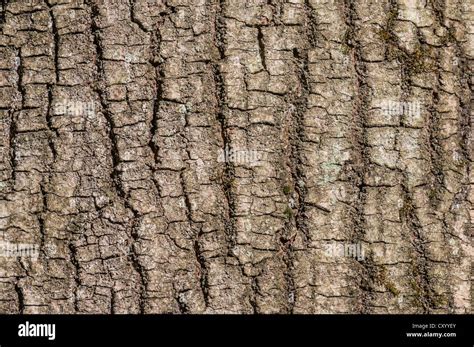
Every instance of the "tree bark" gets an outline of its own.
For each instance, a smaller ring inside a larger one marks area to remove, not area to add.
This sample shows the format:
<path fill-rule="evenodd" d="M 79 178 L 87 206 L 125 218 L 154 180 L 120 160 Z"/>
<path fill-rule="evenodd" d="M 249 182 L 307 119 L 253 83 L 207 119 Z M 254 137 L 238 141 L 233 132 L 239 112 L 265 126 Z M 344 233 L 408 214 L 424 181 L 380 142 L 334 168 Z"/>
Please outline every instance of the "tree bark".
<path fill-rule="evenodd" d="M 0 259 L 0 313 L 472 313 L 472 220 L 474 216 L 473 129 L 472 103 L 473 9 L 468 0 L 46 0 L 2 0 L 1 5 L 0 62 L 0 228 L 3 245 L 32 245 L 37 256 L 4 254 Z"/>

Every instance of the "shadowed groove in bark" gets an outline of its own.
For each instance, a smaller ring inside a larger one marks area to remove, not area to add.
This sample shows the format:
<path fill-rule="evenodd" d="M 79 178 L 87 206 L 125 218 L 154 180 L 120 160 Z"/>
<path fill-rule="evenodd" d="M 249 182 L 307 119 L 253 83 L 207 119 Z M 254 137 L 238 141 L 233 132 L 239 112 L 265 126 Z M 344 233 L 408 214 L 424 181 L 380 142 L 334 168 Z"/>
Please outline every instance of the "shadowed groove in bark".
<path fill-rule="evenodd" d="M 466 163 L 466 177 L 470 177 L 470 172 L 472 168 L 473 159 L 471 155 L 470 146 L 472 147 L 473 135 L 473 118 L 472 112 L 473 104 L 472 99 L 466 98 L 459 98 L 461 111 L 461 120 L 460 124 L 462 141 L 461 142 L 461 153 Z M 467 64 L 462 64 L 461 71 L 468 71 Z M 472 90 L 473 89 L 472 82 L 467 83 L 469 89 Z"/>
<path fill-rule="evenodd" d="M 216 43 L 219 53 L 219 62 L 212 62 L 212 68 L 215 86 L 215 94 L 217 102 L 217 119 L 220 125 L 221 136 L 223 141 L 223 151 L 231 147 L 230 139 L 227 128 L 227 120 L 225 114 L 227 109 L 225 105 L 226 95 L 224 80 L 219 64 L 224 61 L 225 57 L 224 38 L 225 26 L 223 22 L 223 11 L 225 4 L 225 0 L 219 0 L 219 7 L 216 16 L 215 25 Z M 225 227 L 228 244 L 228 250 L 227 255 L 233 256 L 232 251 L 235 244 L 235 215 L 234 217 L 235 205 L 234 198 L 232 192 L 231 182 L 235 176 L 233 163 L 225 160 L 224 176 L 222 184 L 227 203 L 227 211 L 228 213 Z"/>
<path fill-rule="evenodd" d="M 251 279 L 251 288 L 252 292 L 249 299 L 249 302 L 252 308 L 252 313 L 255 314 L 261 313 L 259 311 L 259 307 L 257 301 L 257 295 L 261 295 L 259 292 L 258 280 L 258 276 L 252 276 Z"/>
<path fill-rule="evenodd" d="M 458 63 L 457 68 L 456 75 L 460 83 L 464 90 L 469 91 L 466 95 L 456 95 L 459 101 L 460 107 L 460 118 L 459 127 L 461 130 L 460 152 L 465 166 L 465 178 L 471 177 L 471 173 L 473 160 L 470 145 L 472 148 L 473 134 L 473 121 L 474 117 L 472 114 L 473 104 L 472 93 L 473 87 L 472 78 L 465 78 L 465 76 L 472 76 L 472 64 L 469 62 L 473 59 L 469 59 L 461 46 L 459 41 L 454 37 L 453 28 L 445 25 L 446 1 L 437 0 L 433 2 L 432 6 L 440 25 L 446 28 L 449 41 L 455 48 L 455 58 Z M 469 181 L 467 178 L 464 183 L 463 189 L 469 189 Z M 466 195 L 464 202 L 468 202 Z"/>
<path fill-rule="evenodd" d="M 222 152 L 232 148 L 230 136 L 228 132 L 228 121 L 226 114 L 230 110 L 226 104 L 227 95 L 226 91 L 224 74 L 221 71 L 221 65 L 226 59 L 225 51 L 226 37 L 226 26 L 224 13 L 227 2 L 224 0 L 216 0 L 217 7 L 215 16 L 214 29 L 215 36 L 214 40 L 218 53 L 218 61 L 212 61 L 212 68 L 215 90 L 215 96 L 217 103 L 216 117 L 220 127 L 220 134 L 223 142 Z M 233 162 L 228 160 L 224 160 L 224 173 L 220 183 L 222 187 L 226 201 L 227 209 L 225 217 L 225 232 L 227 248 L 226 257 L 235 258 L 238 262 L 241 275 L 245 278 L 250 277 L 250 288 L 251 292 L 248 296 L 248 302 L 254 314 L 259 312 L 259 307 L 257 299 L 258 292 L 257 275 L 248 276 L 245 272 L 244 267 L 234 253 L 234 249 L 237 243 L 236 238 L 235 214 L 236 204 L 232 184 L 235 178 L 235 168 Z"/>
<path fill-rule="evenodd" d="M 284 274 L 286 284 L 286 288 L 287 302 L 288 304 L 287 313 L 294 314 L 294 310 L 296 298 L 296 293 L 295 282 L 293 273 L 294 269 L 294 256 L 292 252 L 292 243 L 294 240 L 294 238 L 290 236 L 288 240 L 280 236 L 280 246 L 283 250 L 283 261 L 285 265 Z"/>
<path fill-rule="evenodd" d="M 19 314 L 23 314 L 24 313 L 25 305 L 25 299 L 23 289 L 19 284 L 20 277 L 16 277 L 16 281 L 14 285 L 15 291 L 17 295 L 18 303 L 18 312 Z"/>
<path fill-rule="evenodd" d="M 441 59 L 441 53 L 438 49 L 436 52 L 436 83 L 433 88 L 432 95 L 432 101 L 427 107 L 428 115 L 429 113 L 427 128 L 428 128 L 429 136 L 428 142 L 431 166 L 430 169 L 433 180 L 431 184 L 429 196 L 431 205 L 435 208 L 437 207 L 440 201 L 439 196 L 444 187 L 444 169 L 443 171 L 444 155 L 441 143 L 441 118 L 442 116 L 438 110 L 440 106 L 440 98 L 442 78 L 440 69 Z"/>
<path fill-rule="evenodd" d="M 110 308 L 110 314 L 116 314 L 115 310 L 117 298 L 115 297 L 117 296 L 116 292 L 112 287 L 111 291 Z"/>
<path fill-rule="evenodd" d="M 22 55 L 22 48 L 18 48 L 16 56 L 17 60 L 18 58 L 17 65 L 17 74 L 18 78 L 17 83 L 17 90 L 20 92 L 21 96 L 21 109 L 24 109 L 25 97 L 26 92 L 24 84 L 23 85 L 24 69 Z"/>
<path fill-rule="evenodd" d="M 41 211 L 37 212 L 37 216 L 39 225 L 40 239 L 40 253 L 44 256 L 46 256 L 44 248 L 45 242 L 46 233 L 45 224 L 45 218 L 44 216 L 47 212 L 47 194 L 44 187 L 44 177 L 42 181 L 40 184 L 40 190 L 42 205 Z"/>
<path fill-rule="evenodd" d="M 404 205 L 401 214 L 402 221 L 407 227 L 411 233 L 411 243 L 415 252 L 415 257 L 412 261 L 411 282 L 414 292 L 414 304 L 422 309 L 422 313 L 429 314 L 433 306 L 433 302 L 434 292 L 431 286 L 431 281 L 429 273 L 429 255 L 425 245 L 427 243 L 422 234 L 422 227 L 415 210 L 410 192 L 407 186 L 407 178 L 405 173 L 402 184 Z"/>
<path fill-rule="evenodd" d="M 54 142 L 54 138 L 59 138 L 59 134 L 58 129 L 54 128 L 53 125 L 52 117 L 53 99 L 52 85 L 49 84 L 47 87 L 48 91 L 48 104 L 46 116 L 46 121 L 48 128 L 49 132 L 48 137 L 48 144 L 51 151 L 52 156 L 53 156 L 52 160 L 52 164 L 54 164 L 56 160 L 57 156 L 57 150 Z"/>
<path fill-rule="evenodd" d="M 355 173 L 358 180 L 356 184 L 358 190 L 357 199 L 353 206 L 355 212 L 352 223 L 354 229 L 351 236 L 351 243 L 359 243 L 363 241 L 366 231 L 366 223 L 364 211 L 366 200 L 366 184 L 365 180 L 366 172 L 370 166 L 370 162 L 367 141 L 367 124 L 366 120 L 369 101 L 369 87 L 366 82 L 367 76 L 366 66 L 361 56 L 361 51 L 360 44 L 356 38 L 357 32 L 356 22 L 358 19 L 356 16 L 356 4 L 350 0 L 344 0 L 344 13 L 348 31 L 346 44 L 352 51 L 353 60 L 356 83 L 356 95 L 354 103 L 352 116 L 355 124 L 354 133 L 356 140 L 355 146 L 358 152 L 356 162 Z M 359 277 L 359 287 L 361 291 L 359 298 L 361 307 L 358 313 L 370 313 L 370 308 L 372 297 L 373 287 L 370 278 L 374 277 L 372 270 L 376 267 L 370 266 L 363 262 L 357 262 L 355 265 L 363 275 Z"/>
<path fill-rule="evenodd" d="M 140 313 L 145 313 L 146 300 L 147 276 L 145 271 L 139 260 L 139 256 L 136 251 L 135 245 L 139 241 L 139 236 L 136 230 L 136 225 L 140 217 L 139 213 L 132 208 L 128 200 L 128 195 L 123 188 L 119 174 L 118 167 L 120 163 L 120 157 L 118 151 L 117 139 L 114 131 L 115 127 L 113 118 L 108 108 L 105 91 L 96 87 L 96 92 L 99 97 L 103 113 L 108 125 L 108 134 L 111 145 L 111 154 L 113 169 L 112 167 L 111 177 L 119 197 L 123 200 L 125 206 L 133 215 L 133 219 L 130 228 L 130 236 L 134 242 L 130 247 L 130 259 L 133 267 L 137 273 L 140 279 L 139 299 Z M 104 60 L 104 55 L 100 35 L 100 30 L 96 22 L 99 16 L 99 12 L 96 4 L 88 2 L 92 12 L 92 19 L 91 17 L 93 39 L 97 55 L 96 60 L 96 67 L 99 80 L 104 84 L 103 87 L 107 88 L 103 75 L 103 68 L 102 64 Z"/>
<path fill-rule="evenodd" d="M 0 4 L 1 8 L 0 13 L 0 25 L 3 25 L 1 24 L 5 23 L 6 12 L 6 8 L 8 4 L 9 1 L 7 0 L 1 0 Z"/>
<path fill-rule="evenodd" d="M 190 310 L 186 302 L 183 298 L 182 295 L 189 291 L 190 290 L 179 291 L 174 288 L 175 294 L 175 300 L 178 306 L 178 308 L 181 314 L 186 314 L 190 313 Z"/>
<path fill-rule="evenodd" d="M 53 96 L 52 93 L 52 85 L 48 84 L 47 88 L 48 98 L 47 97 L 48 103 L 46 115 L 46 122 L 48 129 L 48 145 L 51 152 L 52 158 L 51 162 L 47 165 L 48 169 L 48 173 L 44 175 L 40 184 L 40 191 L 42 199 L 42 210 L 38 214 L 38 218 L 40 226 L 41 242 L 40 249 L 44 256 L 46 256 L 44 249 L 46 235 L 45 222 L 45 216 L 48 211 L 47 197 L 48 193 L 45 186 L 46 186 L 45 181 L 47 176 L 47 184 L 49 185 L 52 179 L 52 175 L 54 171 L 54 165 L 56 161 L 57 156 L 57 152 L 56 147 L 54 142 L 54 138 L 58 138 L 59 136 L 58 130 L 53 128 L 52 121 Z"/>
<path fill-rule="evenodd" d="M 129 2 L 130 18 L 133 23 L 137 24 L 137 25 L 142 31 L 147 33 L 149 32 L 141 21 L 137 19 L 135 12 L 136 0 L 128 0 Z"/>
<path fill-rule="evenodd" d="M 79 263 L 77 257 L 77 250 L 73 243 L 68 243 L 68 247 L 70 254 L 71 264 L 73 265 L 74 269 L 74 278 L 75 286 L 73 294 L 74 298 L 74 309 L 76 313 L 80 312 L 79 305 L 79 301 L 78 292 L 80 285 L 81 287 L 80 275 L 80 271 L 81 271 Z"/>
<path fill-rule="evenodd" d="M 195 239 L 193 241 L 193 249 L 197 261 L 199 266 L 199 275 L 200 279 L 199 282 L 205 303 L 207 308 L 209 304 L 209 294 L 208 285 L 209 281 L 208 276 L 208 269 L 203 251 L 200 243 L 200 239 L 202 235 L 202 226 L 198 222 L 196 226 L 192 219 L 192 206 L 184 177 L 185 169 L 183 168 L 180 172 L 180 182 L 183 192 L 186 209 L 185 214 L 186 212 L 187 219 L 193 235 L 195 235 Z M 186 310 L 183 312 L 187 312 L 187 308 Z M 177 300 L 179 302 L 181 301 Z"/>
<path fill-rule="evenodd" d="M 56 83 L 59 83 L 59 45 L 60 39 L 57 27 L 56 19 L 54 13 L 54 5 L 51 4 L 49 0 L 46 0 L 46 4 L 48 8 L 48 14 L 50 18 L 51 22 L 51 28 L 53 36 L 54 48 L 54 57 L 55 75 L 55 79 Z"/>
<path fill-rule="evenodd" d="M 396 19 L 398 15 L 399 11 L 399 5 L 397 0 L 389 0 L 388 3 L 389 7 L 386 22 L 383 28 L 379 31 L 379 35 L 383 36 L 385 49 L 384 58 L 389 61 L 389 54 L 394 48 L 396 45 L 398 48 L 398 40 L 396 36 L 393 31 Z"/>
<path fill-rule="evenodd" d="M 294 255 L 292 251 L 292 244 L 295 240 L 296 234 L 290 235 L 289 233 L 294 222 L 296 225 L 296 220 L 297 216 L 292 215 L 286 222 L 280 236 L 278 236 L 278 240 L 279 246 L 281 250 L 283 263 L 284 265 L 283 273 L 285 280 L 286 291 L 287 313 L 293 313 L 295 305 L 296 297 L 296 293 L 295 282 L 293 273 L 294 269 Z"/>
<path fill-rule="evenodd" d="M 296 228 L 296 232 L 301 232 L 307 244 L 309 240 L 307 226 L 305 221 L 306 213 L 306 206 L 305 197 L 307 193 L 305 183 L 304 164 L 301 152 L 301 148 L 305 139 L 304 122 L 303 118 L 308 106 L 308 97 L 311 91 L 310 83 L 308 79 L 309 73 L 308 50 L 314 44 L 316 38 L 311 36 L 312 32 L 307 34 L 307 47 L 294 48 L 292 53 L 296 63 L 297 74 L 299 83 L 298 94 L 291 104 L 291 109 L 286 112 L 286 117 L 290 118 L 290 127 L 289 134 L 290 150 L 287 154 L 287 161 L 291 174 L 292 186 L 290 190 L 296 194 L 297 206 L 297 211 L 285 225 L 285 229 L 290 229 L 293 222 Z M 294 257 L 292 249 L 296 234 L 294 235 L 287 235 L 279 237 L 280 247 L 284 250 L 283 259 L 285 266 L 285 276 L 287 287 L 287 298 L 289 306 L 289 313 L 293 313 L 296 301 L 296 292 L 294 274 Z M 315 19 L 311 16 L 308 16 L 304 25 L 311 26 L 308 22 Z"/>
<path fill-rule="evenodd" d="M 14 186 L 16 179 L 16 167 L 17 163 L 16 148 L 17 119 L 17 109 L 11 109 L 11 119 L 9 133 L 10 160 L 12 175 L 12 186 Z M 21 108 L 19 112 L 24 109 L 25 98 L 26 92 L 25 87 L 23 84 L 23 80 L 24 72 L 23 63 L 21 55 L 21 48 L 19 48 L 16 55 L 17 63 L 17 89 L 21 96 Z"/>
<path fill-rule="evenodd" d="M 315 11 L 312 7 L 310 1 L 311 0 L 305 0 L 304 2 L 304 6 L 306 14 L 306 27 L 308 39 L 311 48 L 317 47 L 318 33 L 317 26 L 318 24 L 316 18 Z"/>
<path fill-rule="evenodd" d="M 16 148 L 15 139 L 17 129 L 16 128 L 16 119 L 15 112 L 16 111 L 12 110 L 8 112 L 11 113 L 10 121 L 9 136 L 10 158 L 11 172 L 12 182 L 12 186 L 14 186 L 16 179 L 16 169 L 17 161 L 15 149 Z"/>
<path fill-rule="evenodd" d="M 460 190 L 455 194 L 450 209 L 451 214 L 454 206 L 465 206 L 471 210 L 468 221 L 460 231 L 466 235 L 472 235 L 472 219 L 474 207 L 469 200 L 469 192 L 472 188 L 469 181 L 471 174 L 473 160 L 472 155 L 473 120 L 472 111 L 473 107 L 472 96 L 472 78 L 465 78 L 465 76 L 472 76 L 472 65 L 468 56 L 455 36 L 454 29 L 450 22 L 446 23 L 446 19 L 451 16 L 445 14 L 448 10 L 446 0 L 434 0 L 431 4 L 434 13 L 439 25 L 446 29 L 447 45 L 454 45 L 454 59 L 457 63 L 453 71 L 463 91 L 471 91 L 461 95 L 455 94 L 459 102 L 459 119 L 458 126 L 460 133 L 459 153 L 462 161 L 461 170 L 463 177 Z M 455 235 L 452 225 L 448 223 L 444 214 L 442 219 L 443 231 L 451 236 Z M 453 290 L 449 295 L 448 305 L 451 311 L 449 312 L 454 312 L 455 294 Z M 474 287 L 471 282 L 471 312 L 474 302 Z M 471 261 L 471 281 L 474 280 L 473 274 L 474 268 Z M 440 84 L 439 73 L 438 75 L 437 85 L 439 89 Z M 435 47 L 441 51 L 441 47 Z"/>
<path fill-rule="evenodd" d="M 130 246 L 130 259 L 133 267 L 138 274 L 140 279 L 139 299 L 139 303 L 140 313 L 142 314 L 146 313 L 147 293 L 148 281 L 147 273 L 139 259 L 139 255 L 136 249 L 136 245 L 140 242 L 140 238 L 137 231 L 137 224 L 139 220 L 139 215 L 133 210 L 134 216 L 131 228 L 131 235 L 133 242 Z"/>
<path fill-rule="evenodd" d="M 308 47 L 301 52 L 297 48 L 292 51 L 298 65 L 297 70 L 298 79 L 301 86 L 301 95 L 296 99 L 294 103 L 296 107 L 294 111 L 291 115 L 293 118 L 293 127 L 291 137 L 291 152 L 290 156 L 291 168 L 294 189 L 297 194 L 298 206 L 298 210 L 295 216 L 295 223 L 298 230 L 303 233 L 306 242 L 309 242 L 309 237 L 308 228 L 306 224 L 306 203 L 305 198 L 307 194 L 306 183 L 306 179 L 304 171 L 304 163 L 301 151 L 301 148 L 306 138 L 305 134 L 304 123 L 305 112 L 308 108 L 308 98 L 311 93 L 311 87 L 309 79 Z M 312 42 L 310 37 L 307 38 L 312 48 Z"/>
<path fill-rule="evenodd" d="M 266 59 L 265 46 L 264 42 L 264 38 L 261 26 L 258 26 L 257 29 L 257 35 L 258 49 L 261 62 L 264 70 L 267 71 Z"/>
<path fill-rule="evenodd" d="M 440 131 L 440 116 L 437 109 L 439 102 L 439 94 L 438 90 L 440 78 L 438 73 L 437 80 L 437 85 L 433 91 L 433 104 L 428 107 L 429 115 L 430 115 L 428 121 L 430 155 L 431 167 L 431 172 L 433 179 L 432 185 L 430 188 L 430 192 L 429 196 L 433 207 L 437 206 L 439 202 L 439 195 L 443 187 L 444 178 L 443 163 L 443 153 L 439 139 Z"/>
<path fill-rule="evenodd" d="M 413 305 L 423 313 L 429 313 L 436 308 L 435 301 L 436 294 L 432 286 L 432 281 L 430 273 L 430 256 L 426 238 L 424 234 L 423 226 L 418 217 L 413 195 L 414 194 L 409 185 L 409 173 L 405 170 L 401 170 L 402 177 L 401 186 L 403 193 L 403 206 L 400 212 L 402 222 L 410 233 L 409 237 L 414 253 L 411 263 L 411 268 L 408 274 L 411 287 L 414 292 Z M 428 108 L 430 116 L 428 121 L 429 145 L 428 143 L 431 166 L 431 173 L 434 181 L 431 187 L 433 194 L 429 194 L 432 207 L 436 207 L 438 194 L 443 186 L 444 177 L 442 148 L 439 142 L 440 130 L 440 116 L 437 110 L 439 102 L 439 87 L 440 79 L 439 62 L 439 54 L 435 70 L 437 83 L 432 92 L 432 104 Z M 424 54 L 420 57 L 410 53 L 403 51 L 399 60 L 401 69 L 402 91 L 402 100 L 408 102 L 414 88 L 413 81 L 414 75 L 426 70 L 426 63 Z M 429 48 L 417 27 L 416 35 L 418 39 L 419 49 L 422 53 Z M 400 126 L 407 127 L 405 118 L 401 117 Z M 412 68 L 413 62 L 417 64 L 416 68 Z"/>
<path fill-rule="evenodd" d="M 161 164 L 160 156 L 159 153 L 160 149 L 156 141 L 158 126 L 160 106 L 161 106 L 163 99 L 163 82 L 164 78 L 163 65 L 163 59 L 161 56 L 161 49 L 162 39 L 159 25 L 163 23 L 163 18 L 160 13 L 159 21 L 154 23 L 156 24 L 156 30 L 151 32 L 151 56 L 149 60 L 149 64 L 153 68 L 154 76 L 154 87 L 155 87 L 153 99 L 152 117 L 150 123 L 150 137 L 148 144 L 152 152 L 153 158 L 152 177 L 152 181 L 157 191 L 159 197 L 162 197 L 160 185 L 155 176 L 155 172 Z"/>
<path fill-rule="evenodd" d="M 206 262 L 200 242 L 201 236 L 203 235 L 202 228 L 200 228 L 197 233 L 196 237 L 193 244 L 195 256 L 198 263 L 200 272 L 199 275 L 199 279 L 201 290 L 202 291 L 206 308 L 209 306 L 209 287 L 208 268 Z"/>
<path fill-rule="evenodd" d="M 414 205 L 412 194 L 408 185 L 408 172 L 403 172 L 403 180 L 401 185 L 403 192 L 403 207 L 401 213 L 401 219 L 411 233 L 411 243 L 415 252 L 412 264 L 410 284 L 415 293 L 413 303 L 416 307 L 422 310 L 422 313 L 430 313 L 435 308 L 434 303 L 434 292 L 431 285 L 431 281 L 429 273 L 429 256 L 425 238 L 423 234 L 423 227 L 418 218 L 416 209 Z M 430 189 L 435 194 L 429 193 L 431 205 L 436 208 L 437 202 L 437 198 L 443 185 L 444 177 L 442 159 L 443 156 L 441 146 L 439 142 L 440 131 L 440 116 L 437 110 L 439 102 L 439 87 L 440 79 L 439 64 L 440 60 L 437 58 L 436 84 L 432 92 L 433 104 L 428 107 L 429 115 L 428 123 L 429 141 L 429 152 L 431 164 L 431 173 L 434 181 Z M 401 64 L 402 89 L 403 97 L 407 101 L 412 91 L 412 78 L 413 72 L 410 68 L 409 64 Z M 410 57 L 403 55 L 402 63 Z M 419 43 L 423 49 L 424 42 Z M 403 127 L 404 123 L 402 118 L 401 124 Z"/>
<path fill-rule="evenodd" d="M 301 232 L 308 248 L 309 238 L 309 233 L 306 221 L 306 199 L 307 191 L 303 157 L 301 152 L 303 144 L 306 139 L 304 125 L 304 121 L 305 113 L 308 109 L 308 99 L 311 92 L 309 65 L 309 50 L 317 47 L 317 43 L 318 35 L 316 17 L 309 0 L 305 0 L 303 5 L 305 17 L 301 30 L 306 33 L 303 47 L 294 48 L 292 53 L 296 61 L 297 74 L 299 83 L 299 95 L 292 101 L 295 108 L 290 114 L 292 118 L 292 125 L 290 139 L 291 153 L 289 153 L 289 160 L 291 172 L 293 189 L 296 193 L 297 197 L 297 211 L 294 217 L 294 221 L 297 231 Z M 296 292 L 294 276 L 292 272 L 294 271 L 294 256 L 291 251 L 293 239 L 283 245 L 285 250 L 285 262 L 287 269 L 286 276 L 289 289 L 288 296 L 290 307 L 290 312 L 293 313 L 296 301 Z"/>
<path fill-rule="evenodd" d="M 111 155 L 113 167 L 111 175 L 111 179 L 115 186 L 118 194 L 121 198 L 125 198 L 126 194 L 122 186 L 119 174 L 118 168 L 120 161 L 118 150 L 117 140 L 114 129 L 115 127 L 113 118 L 108 108 L 106 97 L 106 92 L 99 87 L 101 86 L 96 86 L 95 90 L 99 97 L 103 115 L 104 115 L 108 125 L 108 134 L 111 145 Z M 91 4 L 92 16 L 92 32 L 94 44 L 97 53 L 96 62 L 96 67 L 99 81 L 104 84 L 103 87 L 106 87 L 106 82 L 103 77 L 103 67 L 104 55 L 100 37 L 100 29 L 97 25 L 96 22 L 99 15 L 97 5 Z"/>
<path fill-rule="evenodd" d="M 151 121 L 150 132 L 150 140 L 148 144 L 152 151 L 154 159 L 155 170 L 156 170 L 156 166 L 160 164 L 159 147 L 155 140 L 158 124 L 158 115 L 160 108 L 161 103 L 163 99 L 163 83 L 164 75 L 161 62 L 157 63 L 154 57 L 151 66 L 153 67 L 155 75 L 155 94 L 153 104 L 153 112 Z M 160 51 L 161 41 L 161 36 L 158 29 L 157 33 L 151 37 L 156 44 L 158 53 Z M 158 59 L 161 60 L 160 56 Z"/>

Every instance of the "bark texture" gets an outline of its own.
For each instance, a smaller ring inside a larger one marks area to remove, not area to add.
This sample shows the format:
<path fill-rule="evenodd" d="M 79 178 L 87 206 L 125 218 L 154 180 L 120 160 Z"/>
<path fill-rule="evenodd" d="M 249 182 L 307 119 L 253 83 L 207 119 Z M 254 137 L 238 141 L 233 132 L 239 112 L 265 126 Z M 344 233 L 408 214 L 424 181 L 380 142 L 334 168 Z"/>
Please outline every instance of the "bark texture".
<path fill-rule="evenodd" d="M 472 86 L 474 4 L 467 0 L 7 0 L 2 0 L 0 16 L 0 229 L 3 242 L 38 245 L 38 256 L 0 257 L 0 313 L 472 313 L 472 225 L 474 201 Z M 364 252 L 363 259 L 327 250 L 357 244 Z M 222 158 L 224 151 L 256 154 L 258 161 Z M 420 103 L 419 112 L 406 106 Z M 388 99 L 392 111 L 383 109 Z"/>

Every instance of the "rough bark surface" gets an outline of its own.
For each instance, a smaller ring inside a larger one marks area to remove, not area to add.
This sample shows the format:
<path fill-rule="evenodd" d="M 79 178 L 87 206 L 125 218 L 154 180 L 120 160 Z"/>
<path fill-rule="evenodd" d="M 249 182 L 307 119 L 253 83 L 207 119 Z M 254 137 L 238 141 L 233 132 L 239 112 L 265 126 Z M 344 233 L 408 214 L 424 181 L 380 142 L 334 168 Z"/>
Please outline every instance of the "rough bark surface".
<path fill-rule="evenodd" d="M 4 0 L 0 2 L 0 227 L 2 242 L 38 245 L 38 257 L 0 257 L 0 313 L 472 313 L 473 250 L 471 242 L 474 201 L 472 86 L 474 8 L 468 0 Z M 380 101 L 420 102 L 420 113 L 386 114 L 380 107 Z M 258 163 L 219 159 L 220 153 L 231 148 L 258 154 Z M 365 251 L 363 259 L 330 253 L 327 246 L 357 244 Z M 83 111 L 85 105 L 93 105 L 91 113 Z"/>

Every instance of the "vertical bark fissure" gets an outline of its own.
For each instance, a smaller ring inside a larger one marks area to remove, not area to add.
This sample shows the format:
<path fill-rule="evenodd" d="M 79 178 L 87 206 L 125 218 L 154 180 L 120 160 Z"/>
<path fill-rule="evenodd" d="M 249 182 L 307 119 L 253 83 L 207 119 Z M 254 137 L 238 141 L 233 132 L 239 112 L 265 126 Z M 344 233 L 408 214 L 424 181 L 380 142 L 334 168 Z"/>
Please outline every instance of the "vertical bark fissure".
<path fill-rule="evenodd" d="M 265 47 L 264 38 L 261 25 L 260 27 L 259 25 L 257 28 L 257 39 L 259 51 L 259 54 L 262 65 L 265 71 L 267 71 L 266 58 Z"/>
<path fill-rule="evenodd" d="M 164 75 L 162 67 L 161 57 L 158 57 L 158 63 L 154 56 L 152 63 L 151 61 L 151 66 L 153 66 L 155 74 L 155 94 L 153 104 L 153 112 L 151 121 L 150 132 L 150 140 L 148 144 L 152 151 L 154 157 L 155 171 L 160 162 L 159 151 L 159 147 L 156 142 L 155 138 L 157 133 L 160 107 L 163 99 L 163 83 Z M 161 43 L 162 39 L 158 28 L 157 31 L 152 37 L 154 38 L 153 40 L 157 46 L 156 49 L 159 53 L 161 50 Z"/>
<path fill-rule="evenodd" d="M 19 314 L 23 314 L 25 309 L 25 298 L 23 290 L 24 289 L 20 286 L 19 281 L 21 277 L 16 277 L 16 281 L 14 286 L 18 301 L 18 312 Z"/>
<path fill-rule="evenodd" d="M 225 4 L 225 0 L 219 0 L 219 7 L 216 16 L 215 25 L 216 43 L 219 53 L 219 62 L 213 62 L 212 65 L 215 87 L 215 94 L 217 102 L 217 120 L 220 125 L 221 136 L 223 141 L 223 152 L 231 148 L 231 143 L 227 128 L 226 109 L 225 103 L 226 95 L 224 80 L 219 64 L 225 60 L 224 38 L 225 26 L 223 22 L 223 11 Z M 226 232 L 228 244 L 228 250 L 227 255 L 232 256 L 232 250 L 235 244 L 235 215 L 234 217 L 235 206 L 234 195 L 233 197 L 231 182 L 235 176 L 233 163 L 226 160 L 224 162 L 224 175 L 222 184 L 228 207 L 226 225 Z"/>
<path fill-rule="evenodd" d="M 74 278 L 75 286 L 73 294 L 74 298 L 74 309 L 76 313 L 80 312 L 78 291 L 80 286 L 81 286 L 80 275 L 80 265 L 77 258 L 77 250 L 73 243 L 69 243 L 68 248 L 69 249 L 71 262 L 74 268 Z"/>
<path fill-rule="evenodd" d="M 92 22 L 92 34 L 97 56 L 96 59 L 96 68 L 100 83 L 95 89 L 96 93 L 98 94 L 103 113 L 108 125 L 108 135 L 111 146 L 112 170 L 111 175 L 111 179 L 116 189 L 117 194 L 123 201 L 126 208 L 132 213 L 133 217 L 130 228 L 130 236 L 133 241 L 130 247 L 130 259 L 133 267 L 137 273 L 140 280 L 139 299 L 140 313 L 145 313 L 146 300 L 147 276 L 146 272 L 141 264 L 139 260 L 139 255 L 136 250 L 135 245 L 141 240 L 136 229 L 140 215 L 130 204 L 128 200 L 128 195 L 124 189 L 118 168 L 121 162 L 119 152 L 117 140 L 114 129 L 116 128 L 113 116 L 110 112 L 107 102 L 106 93 L 101 87 L 106 88 L 106 82 L 103 76 L 104 71 L 102 66 L 104 59 L 104 54 L 100 34 L 100 29 L 97 24 L 99 13 L 97 5 L 89 2 L 92 13 L 91 24 Z"/>
<path fill-rule="evenodd" d="M 16 168 L 17 164 L 16 145 L 17 121 L 18 115 L 15 108 L 11 110 L 11 116 L 9 132 L 9 138 L 10 160 L 11 167 L 12 185 L 14 185 L 16 180 Z M 17 75 L 17 89 L 21 96 L 20 108 L 19 113 L 24 109 L 24 105 L 26 92 L 25 88 L 23 84 L 24 69 L 21 55 L 21 47 L 17 51 L 16 59 Z"/>
<path fill-rule="evenodd" d="M 9 1 L 7 0 L 1 0 L 0 5 L 1 5 L 0 16 L 0 25 L 3 25 L 5 23 L 6 19 L 6 8 L 8 4 Z"/>
<path fill-rule="evenodd" d="M 367 75 L 365 63 L 362 58 L 360 44 L 357 38 L 357 29 L 356 4 L 352 1 L 348 0 L 344 0 L 344 9 L 348 33 L 346 45 L 352 50 L 353 67 L 355 75 L 356 91 L 356 95 L 354 103 L 352 116 L 355 123 L 354 135 L 356 139 L 355 147 L 357 151 L 356 167 L 354 168 L 357 179 L 357 198 L 353 206 L 355 213 L 353 221 L 353 225 L 354 229 L 351 236 L 351 243 L 360 243 L 364 241 L 366 230 L 366 224 L 365 211 L 367 188 L 365 177 L 370 164 L 367 139 L 367 124 L 366 119 L 367 115 L 370 91 L 366 81 Z M 374 267 L 363 261 L 359 261 L 356 265 L 362 275 L 359 277 L 359 286 L 361 293 L 359 298 L 361 307 L 356 309 L 362 313 L 370 313 L 370 307 L 374 289 L 373 289 Z"/>
<path fill-rule="evenodd" d="M 57 27 L 56 18 L 54 14 L 54 7 L 50 2 L 49 0 L 46 0 L 46 4 L 48 8 L 48 14 L 50 18 L 51 22 L 51 26 L 54 42 L 54 57 L 55 75 L 55 79 L 56 83 L 59 83 L 59 44 L 60 40 L 59 33 Z"/>

